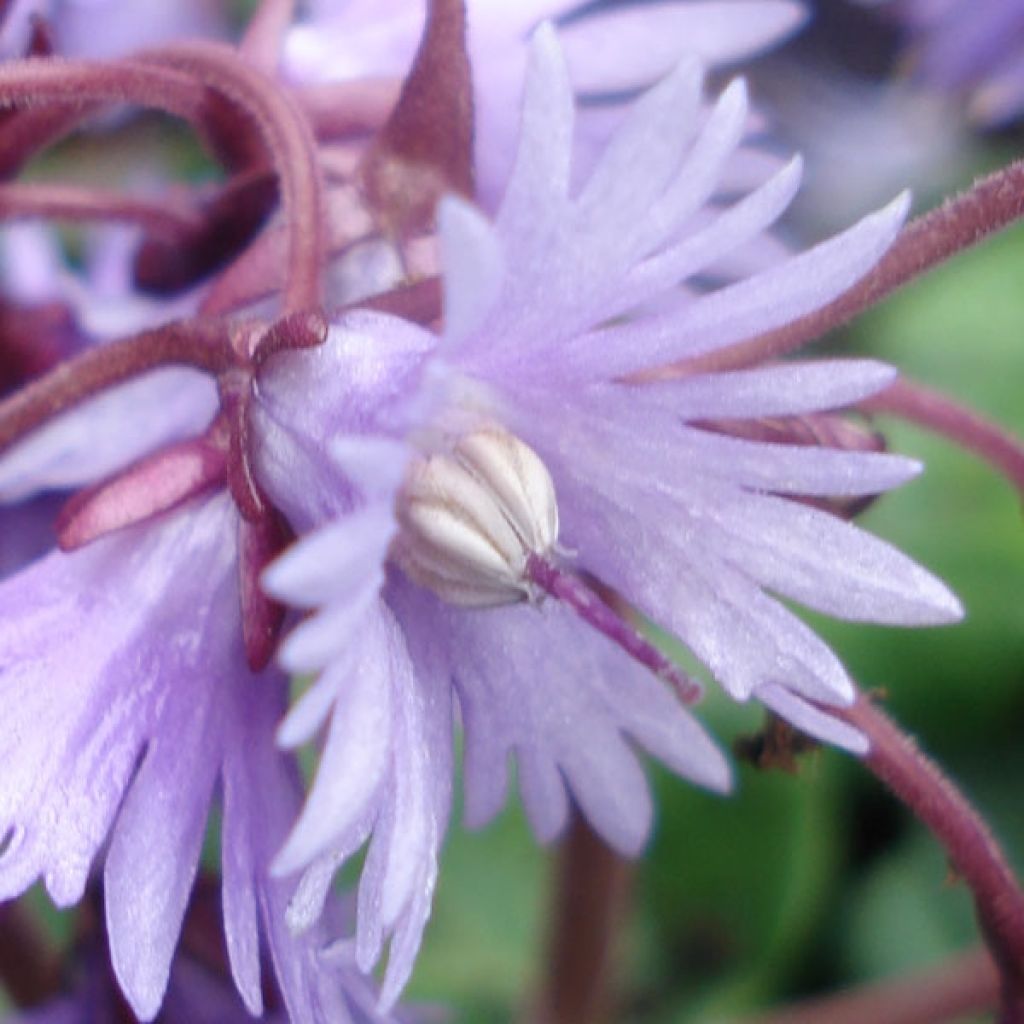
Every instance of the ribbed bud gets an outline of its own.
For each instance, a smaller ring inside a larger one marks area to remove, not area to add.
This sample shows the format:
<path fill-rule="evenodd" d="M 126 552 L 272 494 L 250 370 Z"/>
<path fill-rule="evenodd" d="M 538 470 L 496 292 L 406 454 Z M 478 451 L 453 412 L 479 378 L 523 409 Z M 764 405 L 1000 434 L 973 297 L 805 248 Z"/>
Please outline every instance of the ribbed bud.
<path fill-rule="evenodd" d="M 533 596 L 533 587 L 525 577 L 526 561 L 531 554 L 547 554 L 558 537 L 558 512 L 552 479 L 541 459 L 524 443 L 500 428 L 486 427 L 463 437 L 451 453 L 432 455 L 413 464 L 398 500 L 398 519 L 402 528 L 393 553 L 408 576 L 453 604 L 484 607 L 520 601 Z"/>

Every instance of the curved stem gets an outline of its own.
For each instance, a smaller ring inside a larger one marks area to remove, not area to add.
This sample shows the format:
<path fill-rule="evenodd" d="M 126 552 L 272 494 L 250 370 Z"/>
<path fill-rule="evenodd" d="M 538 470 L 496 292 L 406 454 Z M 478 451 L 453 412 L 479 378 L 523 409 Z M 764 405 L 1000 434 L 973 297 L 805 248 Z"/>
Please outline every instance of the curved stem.
<path fill-rule="evenodd" d="M 1008 431 L 970 408 L 956 402 L 942 393 L 901 378 L 885 390 L 857 406 L 864 411 L 888 413 L 921 426 L 949 439 L 988 462 L 1008 478 L 1024 497 L 1024 443 Z"/>
<path fill-rule="evenodd" d="M 609 849 L 579 814 L 575 814 L 560 851 L 547 960 L 547 976 L 539 1007 L 533 1016 L 536 1024 L 593 1024 L 610 1019 L 611 981 L 616 936 L 621 925 L 632 872 L 629 863 Z"/>
<path fill-rule="evenodd" d="M 964 1016 L 993 1009 L 998 1002 L 999 978 L 990 955 L 982 948 L 949 960 L 938 967 L 909 976 L 885 981 L 844 992 L 804 1001 L 787 1008 L 744 1020 L 743 1024 L 863 1024 L 939 1024 L 960 1019 Z"/>
<path fill-rule="evenodd" d="M 286 313 L 321 306 L 320 270 L 324 247 L 322 233 L 324 218 L 323 188 L 314 139 L 309 125 L 301 110 L 274 81 L 244 62 L 229 48 L 212 43 L 194 42 L 174 45 L 151 51 L 141 59 L 149 63 L 188 71 L 246 111 L 257 125 L 269 150 L 280 182 L 283 213 L 289 240 L 284 305 Z"/>
<path fill-rule="evenodd" d="M 906 284 L 960 252 L 976 244 L 1024 216 L 1024 161 L 1018 161 L 976 182 L 970 188 L 908 224 L 875 268 L 851 288 L 827 305 L 784 326 L 678 365 L 690 372 L 706 372 L 740 368 L 774 358 L 794 350 L 844 324 Z"/>
<path fill-rule="evenodd" d="M 29 184 L 0 184 L 0 218 L 40 217 L 75 220 L 118 220 L 137 224 L 160 236 L 173 239 L 193 233 L 201 227 L 202 221 L 197 211 L 178 203 L 165 201 L 154 202 L 106 190 L 74 186 L 35 183 Z"/>
<path fill-rule="evenodd" d="M 140 64 L 132 61 L 102 63 L 77 60 L 29 59 L 0 64 L 0 106 L 34 106 L 47 103 L 81 108 L 95 102 L 121 102 L 159 109 L 192 122 L 201 120 L 205 99 L 205 90 L 202 83 L 173 69 Z"/>
<path fill-rule="evenodd" d="M 994 836 L 977 811 L 931 759 L 890 719 L 861 693 L 852 708 L 829 710 L 866 734 L 872 746 L 864 761 L 868 767 L 932 832 L 945 849 L 953 867 L 971 889 L 984 938 L 999 969 L 1002 989 L 1002 1024 L 1024 1022 L 1024 893 Z"/>
<path fill-rule="evenodd" d="M 90 349 L 32 382 L 0 403 L 0 452 L 4 451 L 23 437 L 52 418 L 112 386 L 156 368 L 174 365 L 193 367 L 202 371 L 219 374 L 232 365 L 237 358 L 223 324 L 206 320 L 184 320 Z"/>

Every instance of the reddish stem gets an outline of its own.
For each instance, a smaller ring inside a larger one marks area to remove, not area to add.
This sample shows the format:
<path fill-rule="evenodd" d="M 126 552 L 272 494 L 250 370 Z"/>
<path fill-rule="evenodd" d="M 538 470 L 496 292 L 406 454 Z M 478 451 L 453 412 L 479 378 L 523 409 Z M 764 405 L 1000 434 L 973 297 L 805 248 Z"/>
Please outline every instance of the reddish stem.
<path fill-rule="evenodd" d="M 0 64 L 0 106 L 37 106 L 45 103 L 67 105 L 87 114 L 82 108 L 94 103 L 117 102 L 140 105 L 162 110 L 194 123 L 201 121 L 205 102 L 205 88 L 195 78 L 172 69 L 140 64 L 133 61 L 98 63 L 75 60 L 29 58 Z"/>
<path fill-rule="evenodd" d="M 863 732 L 871 741 L 871 751 L 864 760 L 869 768 L 932 832 L 945 849 L 953 867 L 971 889 L 984 938 L 1000 971 L 1002 991 L 1002 1024 L 1024 1023 L 1024 896 L 999 844 L 977 811 L 931 759 L 879 709 L 862 694 L 851 708 L 829 710 Z"/>
<path fill-rule="evenodd" d="M 289 239 L 284 296 L 285 312 L 319 307 L 321 295 L 320 270 L 324 248 L 323 241 L 324 206 L 323 188 L 314 140 L 308 121 L 294 102 L 273 80 L 247 64 L 232 49 L 212 43 L 195 42 L 179 44 L 152 51 L 144 57 L 145 61 L 191 72 L 248 113 L 258 127 L 270 153 L 280 181 L 283 216 Z"/>
<path fill-rule="evenodd" d="M 60 984 L 60 967 L 54 952 L 30 911 L 22 903 L 10 902 L 0 907 L 0 979 L 13 1001 L 20 1006 L 33 1006 L 44 1002 L 56 994 Z"/>
<path fill-rule="evenodd" d="M 542 590 L 567 605 L 588 624 L 607 637 L 637 661 L 673 687 L 681 700 L 688 704 L 696 703 L 702 696 L 702 687 L 683 672 L 681 668 L 656 647 L 637 629 L 600 598 L 583 580 L 541 556 L 531 553 L 526 566 L 525 577 Z"/>
<path fill-rule="evenodd" d="M 995 1008 L 998 1000 L 999 976 L 987 951 L 979 949 L 952 959 L 938 967 L 917 974 L 799 1003 L 787 1008 L 746 1020 L 744 1024 L 875 1024 L 939 1024 Z"/>
<path fill-rule="evenodd" d="M 595 1024 L 610 1018 L 612 992 L 610 982 L 615 951 L 615 939 L 621 925 L 632 872 L 629 864 L 607 847 L 578 814 L 573 820 L 560 852 L 551 935 L 549 939 L 547 982 L 535 1020 L 540 1024 Z"/>
<path fill-rule="evenodd" d="M 859 408 L 869 412 L 889 413 L 929 429 L 979 456 L 1005 475 L 1024 497 L 1024 442 L 977 412 L 932 389 L 901 378 L 882 392 L 860 404 Z"/>
<path fill-rule="evenodd" d="M 237 362 L 225 326 L 218 322 L 200 319 L 179 321 L 92 349 L 58 366 L 0 403 L 0 452 L 4 451 L 27 434 L 50 419 L 111 387 L 156 368 L 174 365 L 191 367 L 218 375 Z"/>
<path fill-rule="evenodd" d="M 1018 161 L 976 182 L 970 188 L 908 224 L 875 268 L 858 283 L 827 305 L 784 326 L 750 339 L 680 364 L 689 372 L 723 371 L 757 364 L 792 351 L 844 324 L 922 274 L 1006 227 L 1024 215 L 1024 161 Z"/>
<path fill-rule="evenodd" d="M 137 224 L 166 239 L 178 239 L 199 229 L 202 222 L 198 212 L 182 203 L 163 199 L 158 203 L 106 190 L 75 186 L 31 183 L 33 184 L 0 184 L 0 218 L 18 218 L 39 217 L 74 220 L 118 220 Z"/>
<path fill-rule="evenodd" d="M 365 298 L 338 308 L 332 312 L 332 320 L 336 320 L 350 311 L 366 309 L 378 311 L 424 325 L 429 325 L 438 321 L 442 314 L 442 291 L 440 277 L 430 277 L 408 285 L 403 285 L 387 292 Z"/>
<path fill-rule="evenodd" d="M 160 294 L 175 293 L 187 288 L 222 267 L 253 241 L 278 202 L 278 184 L 276 175 L 269 169 L 254 169 L 234 175 L 215 193 L 196 203 L 199 214 L 195 228 L 172 239 L 154 233 L 145 238 L 135 257 L 135 282 L 141 288 Z"/>

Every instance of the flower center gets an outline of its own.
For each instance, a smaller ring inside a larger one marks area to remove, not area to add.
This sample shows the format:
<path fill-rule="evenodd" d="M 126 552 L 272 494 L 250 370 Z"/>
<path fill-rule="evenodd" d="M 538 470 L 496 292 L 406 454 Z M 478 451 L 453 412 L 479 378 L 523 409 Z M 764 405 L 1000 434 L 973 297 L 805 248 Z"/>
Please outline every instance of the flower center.
<path fill-rule="evenodd" d="M 525 572 L 530 555 L 546 555 L 557 542 L 558 512 L 552 477 L 538 455 L 522 441 L 498 427 L 488 426 L 463 436 L 449 453 L 432 454 L 412 464 L 398 500 L 398 519 L 402 529 L 394 549 L 395 559 L 411 578 L 453 604 L 481 607 L 499 605 L 533 598 L 536 590 Z"/>

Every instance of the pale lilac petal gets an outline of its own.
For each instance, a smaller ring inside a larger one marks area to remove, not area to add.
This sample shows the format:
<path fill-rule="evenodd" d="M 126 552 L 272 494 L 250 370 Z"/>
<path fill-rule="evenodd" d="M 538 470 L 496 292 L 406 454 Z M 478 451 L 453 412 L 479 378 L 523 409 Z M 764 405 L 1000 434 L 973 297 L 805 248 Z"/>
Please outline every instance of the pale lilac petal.
<path fill-rule="evenodd" d="M 177 693 L 173 699 L 187 706 L 167 711 L 177 722 L 162 724 L 169 733 L 152 742 L 117 821 L 103 877 L 112 964 L 122 988 L 136 1015 L 147 1021 L 155 1018 L 163 998 L 183 916 L 198 865 L 213 786 L 219 766 L 217 746 L 211 746 L 210 704 L 196 702 L 194 693 L 184 702 Z M 177 777 L 182 765 L 188 765 L 188 779 Z"/>
<path fill-rule="evenodd" d="M 728 785 L 728 767 L 683 706 L 669 697 L 662 685 L 600 637 L 585 634 L 572 614 L 553 601 L 539 607 L 515 606 L 472 613 L 446 608 L 432 598 L 395 594 L 391 599 L 409 602 L 401 617 L 409 634 L 443 638 L 450 673 L 459 695 L 466 737 L 465 777 L 467 823 L 477 827 L 498 810 L 505 787 L 505 759 L 513 753 L 522 767 L 521 782 L 530 819 L 540 837 L 550 839 L 565 821 L 566 782 L 593 823 L 607 840 L 623 852 L 635 854 L 646 837 L 652 813 L 643 774 L 624 737 L 643 743 L 650 738 L 671 767 L 700 783 L 720 790 Z M 650 725 L 657 715 L 666 719 L 660 732 Z M 669 741 L 687 745 L 688 750 L 669 751 Z"/>
<path fill-rule="evenodd" d="M 763 586 L 837 618 L 909 626 L 953 623 L 963 617 L 963 607 L 945 585 L 892 547 L 853 525 L 813 507 L 766 496 L 751 495 L 721 504 L 717 525 L 721 532 L 713 541 L 716 547 L 732 551 L 732 559 Z"/>
<path fill-rule="evenodd" d="M 707 227 L 637 266 L 625 279 L 622 292 L 615 297 L 615 306 L 620 310 L 625 310 L 659 294 L 679 281 L 711 267 L 769 228 L 788 207 L 800 184 L 802 169 L 801 159 L 796 158 L 765 184 L 713 219 Z"/>
<path fill-rule="evenodd" d="M 389 511 L 375 505 L 360 510 L 306 536 L 272 564 L 262 577 L 262 585 L 269 594 L 300 608 L 314 608 L 328 600 L 336 601 L 359 592 L 368 577 L 378 570 L 397 527 Z"/>
<path fill-rule="evenodd" d="M 317 775 L 303 812 L 275 861 L 274 872 L 283 876 L 314 860 L 331 846 L 343 842 L 345 834 L 361 819 L 383 783 L 394 743 L 391 733 L 393 714 L 391 704 L 395 673 L 401 670 L 388 655 L 388 624 L 379 613 L 368 617 L 353 640 L 356 650 L 346 659 L 327 671 L 343 673 L 345 678 L 332 682 L 337 696 Z"/>
<path fill-rule="evenodd" d="M 696 60 L 683 60 L 660 83 L 649 90 L 629 108 L 586 180 L 576 199 L 584 219 L 587 215 L 608 217 L 625 200 L 629 210 L 646 210 L 656 200 L 677 171 L 680 160 L 695 131 L 703 79 L 702 67 Z M 644 153 L 643 165 L 637 167 L 637 153 Z M 629 181 L 630 191 L 625 195 L 624 184 Z"/>
<path fill-rule="evenodd" d="M 520 239 L 520 247 L 532 236 L 531 225 L 541 228 L 561 210 L 567 200 L 570 175 L 570 156 L 574 114 L 571 89 L 563 59 L 553 31 L 549 25 L 544 25 L 534 35 L 530 49 L 530 63 L 526 83 L 521 124 L 521 141 L 498 217 L 498 228 L 503 237 Z M 518 266 L 516 247 L 510 246 L 507 257 L 509 265 Z"/>
<path fill-rule="evenodd" d="M 442 200 L 438 209 L 438 226 L 444 268 L 444 311 L 446 336 L 457 339 L 468 336 L 479 327 L 496 299 L 504 274 L 504 259 L 488 221 L 464 200 L 451 196 Z"/>
<path fill-rule="evenodd" d="M 844 408 L 877 393 L 897 379 L 897 371 L 889 365 L 869 360 L 851 360 L 824 359 L 816 361 L 793 362 L 771 366 L 709 375 L 689 376 L 645 387 L 645 400 L 660 399 L 686 420 L 718 418 L 751 418 L 802 414 Z"/>
<path fill-rule="evenodd" d="M 764 50 L 794 31 L 807 15 L 802 5 L 788 0 L 704 2 L 635 3 L 602 10 L 561 27 L 560 32 L 574 86 L 580 91 L 613 92 L 643 87 L 667 73 L 683 54 L 691 54 L 713 64 L 742 59 Z"/>
<path fill-rule="evenodd" d="M 887 207 L 867 217 L 843 233 L 759 275 L 712 292 L 679 313 L 639 324 L 608 328 L 562 347 L 563 361 L 580 377 L 608 379 L 705 353 L 780 326 L 822 306 L 854 284 L 871 268 L 888 248 L 902 224 L 908 208 L 908 197 L 902 196 Z"/>
<path fill-rule="evenodd" d="M 372 575 L 363 580 L 357 592 L 345 596 L 342 601 L 328 605 L 303 622 L 288 635 L 279 651 L 279 662 L 290 672 L 297 673 L 317 671 L 345 651 L 378 595 L 383 581 L 383 566 L 377 566 Z"/>

